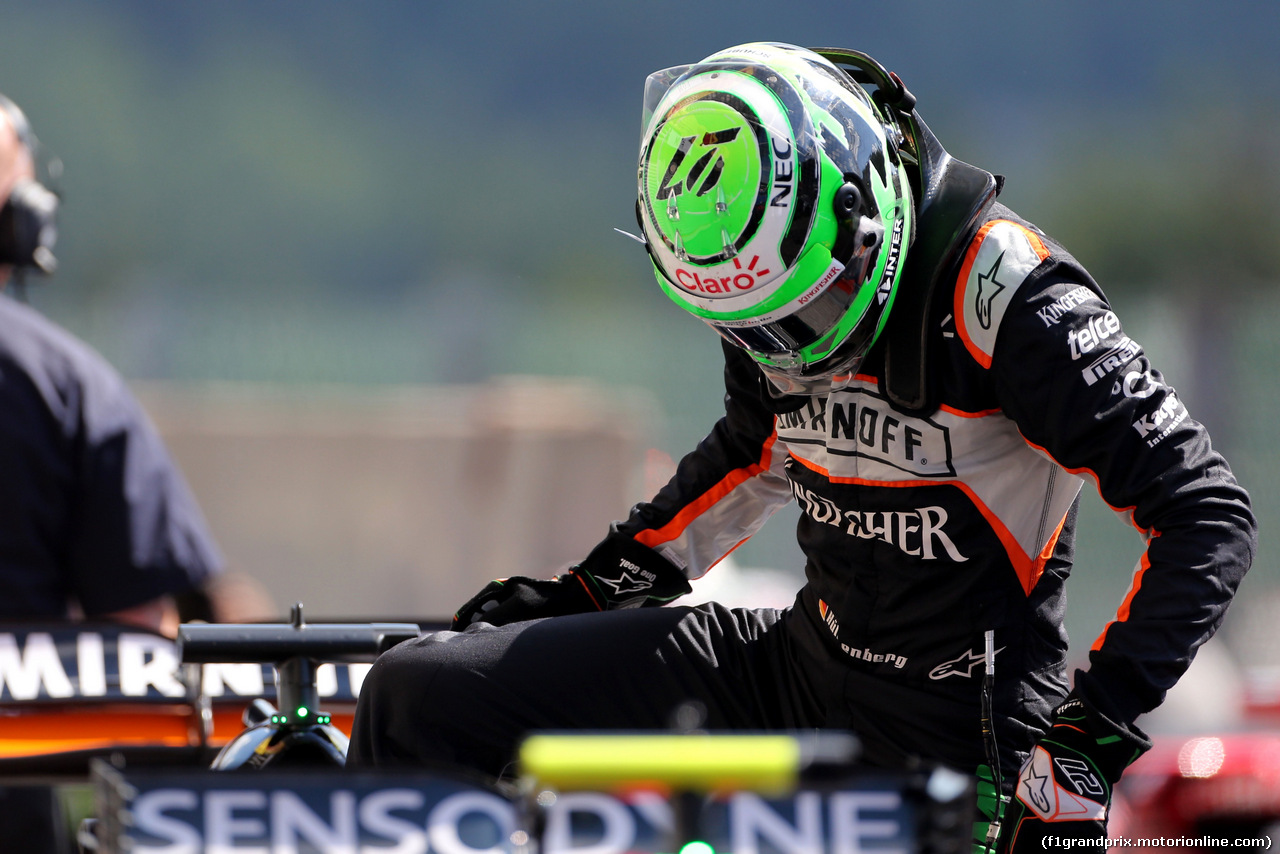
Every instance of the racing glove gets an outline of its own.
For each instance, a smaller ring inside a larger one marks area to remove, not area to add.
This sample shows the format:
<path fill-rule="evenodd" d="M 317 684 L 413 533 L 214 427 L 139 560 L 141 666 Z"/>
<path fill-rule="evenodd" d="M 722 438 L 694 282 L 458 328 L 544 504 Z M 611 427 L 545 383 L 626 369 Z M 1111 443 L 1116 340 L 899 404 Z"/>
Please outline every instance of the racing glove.
<path fill-rule="evenodd" d="M 594 548 L 587 558 L 561 575 L 548 579 L 540 579 L 518 576 L 492 581 L 458 610 L 453 619 L 452 628 L 459 631 L 476 622 L 499 625 L 526 620 L 579 613 L 664 604 L 691 591 L 688 581 L 676 567 L 652 550 L 615 531 Z"/>
<path fill-rule="evenodd" d="M 1046 838 L 1103 839 L 1106 834 L 1106 821 L 1113 789 L 1124 769 L 1151 746 L 1150 740 L 1137 728 L 1119 726 L 1085 703 L 1074 690 L 1053 713 L 1051 728 L 1036 745 L 1020 771 L 1013 800 L 1008 807 L 997 846 L 997 854 L 1021 854 L 1044 851 Z"/>

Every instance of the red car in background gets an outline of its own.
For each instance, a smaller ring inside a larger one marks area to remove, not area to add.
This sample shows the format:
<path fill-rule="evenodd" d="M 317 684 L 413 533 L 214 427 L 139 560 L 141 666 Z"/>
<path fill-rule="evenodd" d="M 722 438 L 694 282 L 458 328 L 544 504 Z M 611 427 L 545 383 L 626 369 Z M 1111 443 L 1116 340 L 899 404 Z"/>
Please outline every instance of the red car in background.
<path fill-rule="evenodd" d="M 1196 679 L 1192 673 L 1176 690 L 1183 692 L 1182 703 L 1193 702 L 1202 709 L 1217 710 L 1221 719 L 1214 728 L 1194 727 L 1194 733 L 1153 735 L 1154 747 L 1127 770 L 1118 788 L 1109 829 L 1113 849 L 1136 850 L 1173 847 L 1205 851 L 1233 848 L 1270 850 L 1272 839 L 1280 841 L 1280 667 L 1255 667 L 1233 675 L 1233 666 L 1206 645 L 1202 673 L 1212 673 L 1212 678 Z"/>

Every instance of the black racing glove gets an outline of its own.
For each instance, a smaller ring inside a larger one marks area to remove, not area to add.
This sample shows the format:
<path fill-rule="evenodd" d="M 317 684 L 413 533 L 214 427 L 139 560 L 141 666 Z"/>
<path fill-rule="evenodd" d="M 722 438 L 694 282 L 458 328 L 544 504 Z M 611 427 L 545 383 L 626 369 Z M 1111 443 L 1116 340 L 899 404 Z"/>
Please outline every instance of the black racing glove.
<path fill-rule="evenodd" d="M 1103 839 L 1106 834 L 1106 821 L 1113 789 L 1124 769 L 1151 746 L 1150 740 L 1136 727 L 1120 727 L 1089 706 L 1073 691 L 1054 712 L 1052 728 L 1043 736 L 1020 771 L 1015 794 L 1002 823 L 997 848 L 998 854 L 1026 854 L 1031 851 L 1044 852 L 1046 838 Z"/>
<path fill-rule="evenodd" d="M 537 579 L 519 576 L 492 581 L 454 614 L 452 629 L 459 631 L 476 622 L 499 625 L 526 620 L 579 613 L 664 604 L 691 591 L 688 581 L 676 567 L 652 550 L 621 534 L 613 532 L 594 548 L 584 561 L 563 574 L 549 579 Z"/>

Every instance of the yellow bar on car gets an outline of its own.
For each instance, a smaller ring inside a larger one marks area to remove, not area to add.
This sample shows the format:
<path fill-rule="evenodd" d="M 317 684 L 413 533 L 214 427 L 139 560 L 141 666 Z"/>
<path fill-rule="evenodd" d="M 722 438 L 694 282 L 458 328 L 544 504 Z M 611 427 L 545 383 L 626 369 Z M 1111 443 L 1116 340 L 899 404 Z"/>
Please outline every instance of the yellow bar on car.
<path fill-rule="evenodd" d="M 543 786 L 565 790 L 607 790 L 651 786 L 673 791 L 710 792 L 733 789 L 769 793 L 782 793 L 796 787 L 801 764 L 801 747 L 795 738 L 784 735 L 760 735 L 536 734 L 525 740 L 520 751 L 521 772 Z"/>

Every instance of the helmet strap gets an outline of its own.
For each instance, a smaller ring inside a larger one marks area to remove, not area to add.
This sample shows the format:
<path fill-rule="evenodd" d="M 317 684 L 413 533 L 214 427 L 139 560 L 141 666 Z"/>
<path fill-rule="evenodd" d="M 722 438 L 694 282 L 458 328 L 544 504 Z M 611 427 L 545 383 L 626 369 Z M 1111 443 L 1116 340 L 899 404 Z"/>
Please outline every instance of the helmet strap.
<path fill-rule="evenodd" d="M 811 48 L 814 52 L 831 62 L 859 85 L 867 88 L 874 103 L 880 107 L 886 119 L 902 133 L 904 145 L 899 147 L 899 154 L 910 160 L 918 160 L 918 155 L 912 120 L 917 98 L 910 92 L 897 74 L 889 71 L 877 61 L 868 55 L 856 50 L 840 48 Z"/>

